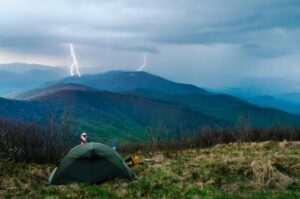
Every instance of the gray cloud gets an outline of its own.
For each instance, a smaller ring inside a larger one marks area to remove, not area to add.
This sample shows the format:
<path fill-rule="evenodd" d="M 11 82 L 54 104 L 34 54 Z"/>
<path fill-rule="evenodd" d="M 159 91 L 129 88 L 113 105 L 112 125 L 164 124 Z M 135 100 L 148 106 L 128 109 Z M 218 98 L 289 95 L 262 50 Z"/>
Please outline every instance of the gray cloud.
<path fill-rule="evenodd" d="M 162 74 L 175 80 L 185 81 L 207 86 L 223 85 L 227 78 L 220 78 L 227 74 L 239 76 L 247 75 L 260 76 L 265 67 L 268 71 L 268 75 L 273 75 L 271 63 L 277 67 L 273 74 L 279 76 L 278 68 L 282 60 L 288 61 L 285 66 L 289 66 L 289 56 L 293 56 L 293 74 L 300 74 L 294 67 L 295 59 L 300 61 L 299 35 L 300 31 L 300 2 L 296 0 L 254 0 L 250 1 L 226 0 L 191 0 L 187 1 L 159 0 L 150 1 L 128 0 L 107 0 L 103 1 L 89 0 L 85 1 L 73 0 L 46 0 L 42 1 L 32 0 L 11 0 L 0 3 L 0 53 L 5 52 L 9 54 L 22 54 L 28 57 L 48 56 L 52 59 L 62 60 L 68 53 L 65 44 L 72 42 L 76 44 L 81 65 L 88 66 L 97 66 L 106 70 L 119 68 L 126 69 L 133 69 L 140 62 L 143 52 L 148 52 L 150 56 L 147 70 L 156 73 Z M 214 74 L 218 72 L 218 82 L 206 78 L 208 74 Z M 286 79 L 290 74 L 285 72 Z"/>

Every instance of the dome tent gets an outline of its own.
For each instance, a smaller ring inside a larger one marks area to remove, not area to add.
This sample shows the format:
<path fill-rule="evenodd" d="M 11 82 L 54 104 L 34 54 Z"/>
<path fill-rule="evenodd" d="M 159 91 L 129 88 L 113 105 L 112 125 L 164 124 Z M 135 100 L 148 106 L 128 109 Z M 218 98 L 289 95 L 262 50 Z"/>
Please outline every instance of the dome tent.
<path fill-rule="evenodd" d="M 120 155 L 114 150 L 108 146 L 100 143 L 92 142 L 91 143 L 83 144 L 77 146 L 70 150 L 65 157 L 61 160 L 59 165 L 53 171 L 49 177 L 49 184 L 56 184 L 54 185 L 66 184 L 75 182 L 100 183 L 117 176 L 124 177 L 130 179 L 132 178 L 132 174 Z"/>

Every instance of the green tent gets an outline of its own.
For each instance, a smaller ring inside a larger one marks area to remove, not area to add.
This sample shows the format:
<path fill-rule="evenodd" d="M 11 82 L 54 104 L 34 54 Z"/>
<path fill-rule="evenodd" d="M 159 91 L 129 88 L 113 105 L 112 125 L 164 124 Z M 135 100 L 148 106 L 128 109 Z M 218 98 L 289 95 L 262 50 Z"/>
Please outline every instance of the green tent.
<path fill-rule="evenodd" d="M 130 179 L 132 178 L 132 174 L 120 155 L 114 150 L 110 147 L 101 143 L 91 142 L 92 143 L 82 144 L 77 146 L 70 150 L 67 154 L 61 161 L 58 167 L 56 167 L 49 177 L 49 184 L 66 184 L 75 182 L 100 183 L 110 179 L 117 176 L 124 177 Z"/>

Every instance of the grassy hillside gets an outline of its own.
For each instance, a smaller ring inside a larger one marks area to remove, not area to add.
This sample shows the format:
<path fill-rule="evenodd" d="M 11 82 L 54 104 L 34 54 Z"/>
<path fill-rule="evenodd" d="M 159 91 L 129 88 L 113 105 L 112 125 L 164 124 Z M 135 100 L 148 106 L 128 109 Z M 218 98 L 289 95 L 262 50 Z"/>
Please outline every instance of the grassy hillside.
<path fill-rule="evenodd" d="M 300 142 L 287 142 L 242 143 L 222 145 L 217 145 L 211 148 L 203 149 L 194 149 L 175 151 L 161 151 L 144 153 L 138 152 L 136 153 L 150 160 L 142 165 L 138 165 L 132 169 L 136 178 L 132 181 L 122 179 L 118 179 L 99 185 L 77 184 L 58 186 L 49 186 L 47 183 L 48 176 L 55 165 L 46 165 L 19 163 L 0 162 L 0 170 L 2 174 L 0 177 L 0 198 L 16 198 L 20 197 L 27 198 L 250 198 L 270 198 L 295 199 L 300 197 Z"/>

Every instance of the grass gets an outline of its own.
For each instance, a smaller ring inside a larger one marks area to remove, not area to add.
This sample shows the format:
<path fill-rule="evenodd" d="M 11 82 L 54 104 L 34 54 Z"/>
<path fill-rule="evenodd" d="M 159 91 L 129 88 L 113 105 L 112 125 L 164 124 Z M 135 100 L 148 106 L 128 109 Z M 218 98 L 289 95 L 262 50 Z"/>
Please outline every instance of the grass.
<path fill-rule="evenodd" d="M 261 143 L 236 143 L 224 145 L 217 145 L 213 147 L 205 149 L 194 149 L 167 151 L 148 152 L 148 153 L 137 152 L 137 154 L 150 160 L 141 165 L 136 166 L 132 169 L 135 175 L 135 179 L 132 182 L 124 179 L 115 179 L 100 185 L 92 185 L 81 183 L 77 183 L 69 185 L 57 186 L 48 185 L 47 180 L 48 176 L 55 165 L 50 165 L 3 162 L 0 163 L 0 198 L 208 198 L 206 199 L 215 198 L 223 199 L 232 198 L 252 198 L 256 199 L 265 198 L 276 198 L 280 199 L 291 198 L 300 198 L 300 142 L 265 142 Z"/>

